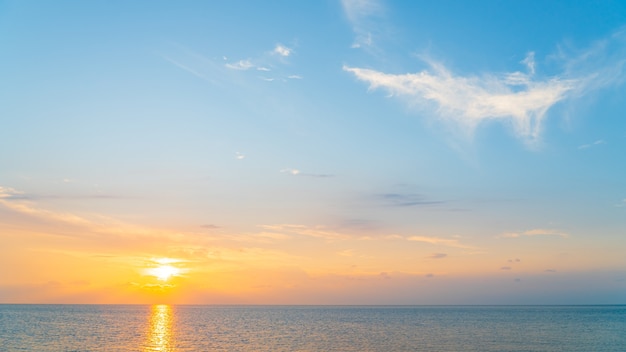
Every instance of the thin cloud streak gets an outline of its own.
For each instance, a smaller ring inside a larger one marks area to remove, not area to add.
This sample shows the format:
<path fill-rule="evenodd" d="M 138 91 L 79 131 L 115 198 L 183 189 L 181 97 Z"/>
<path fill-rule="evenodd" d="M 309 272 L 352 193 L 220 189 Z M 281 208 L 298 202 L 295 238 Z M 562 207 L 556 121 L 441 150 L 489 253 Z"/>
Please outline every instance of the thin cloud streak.
<path fill-rule="evenodd" d="M 318 226 L 312 227 L 303 225 L 289 224 L 279 224 L 277 225 L 265 225 L 261 226 L 262 229 L 273 231 L 283 232 L 313 237 L 320 238 L 327 240 L 346 240 L 351 238 L 351 236 L 341 233 L 324 228 L 326 227 Z"/>
<path fill-rule="evenodd" d="M 465 245 L 454 239 L 448 239 L 436 237 L 420 236 L 411 236 L 406 238 L 406 240 L 411 241 L 422 242 L 431 244 L 436 245 L 440 245 L 450 247 L 468 249 L 475 249 L 475 247 Z"/>
<path fill-rule="evenodd" d="M 334 177 L 334 175 L 330 174 L 326 174 L 308 173 L 304 173 L 297 169 L 287 168 L 285 169 L 280 170 L 281 173 L 286 173 L 295 176 L 301 176 L 317 178 L 327 178 Z"/>
<path fill-rule="evenodd" d="M 356 49 L 357 48 L 369 47 L 373 46 L 372 32 L 378 28 L 372 18 L 380 17 L 384 11 L 384 8 L 379 0 L 342 0 L 341 2 L 345 14 L 352 27 L 356 37 L 351 47 Z"/>
<path fill-rule="evenodd" d="M 234 63 L 229 63 L 225 64 L 225 67 L 236 70 L 240 70 L 244 71 L 254 67 L 256 66 L 252 64 L 250 60 L 241 60 Z"/>
<path fill-rule="evenodd" d="M 584 144 L 579 146 L 578 149 L 581 150 L 588 149 L 592 147 L 604 144 L 606 144 L 607 143 L 603 140 L 596 140 L 595 142 L 588 144 Z"/>
<path fill-rule="evenodd" d="M 499 235 L 497 238 L 517 238 L 524 237 L 545 236 L 554 236 L 564 238 L 569 238 L 569 234 L 559 230 L 553 229 L 532 229 L 527 231 L 519 232 L 510 232 Z"/>
<path fill-rule="evenodd" d="M 440 205 L 446 203 L 438 200 L 430 200 L 419 194 L 407 193 L 387 193 L 376 196 L 387 205 L 399 207 L 426 206 Z"/>

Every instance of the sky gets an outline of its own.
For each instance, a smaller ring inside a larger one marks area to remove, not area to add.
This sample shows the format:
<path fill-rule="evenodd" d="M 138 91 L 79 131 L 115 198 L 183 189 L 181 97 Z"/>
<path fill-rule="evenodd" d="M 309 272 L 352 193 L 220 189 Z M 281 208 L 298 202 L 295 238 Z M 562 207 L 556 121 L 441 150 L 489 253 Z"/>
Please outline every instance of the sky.
<path fill-rule="evenodd" d="M 0 0 L 0 303 L 325 304 L 626 304 L 626 1 L 381 1 L 377 0 L 265 1 L 58 1 Z"/>

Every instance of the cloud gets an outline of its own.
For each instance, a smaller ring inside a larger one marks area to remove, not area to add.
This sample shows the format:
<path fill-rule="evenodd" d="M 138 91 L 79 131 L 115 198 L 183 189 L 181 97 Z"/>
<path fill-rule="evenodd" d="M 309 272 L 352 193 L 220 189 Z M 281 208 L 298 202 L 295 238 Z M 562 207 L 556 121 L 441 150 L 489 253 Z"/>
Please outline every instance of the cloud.
<path fill-rule="evenodd" d="M 160 54 L 162 58 L 177 67 L 188 72 L 197 77 L 210 83 L 220 85 L 233 83 L 232 76 L 232 71 L 239 71 L 242 76 L 244 75 L 267 81 L 276 81 L 287 82 L 288 79 L 296 79 L 302 77 L 286 71 L 284 69 L 287 62 L 286 58 L 293 55 L 293 49 L 278 43 L 273 49 L 250 55 L 248 57 L 237 60 L 223 55 L 218 58 L 213 58 L 207 57 L 181 45 L 175 44 L 173 48 L 168 55 Z M 268 77 L 262 75 L 271 75 Z"/>
<path fill-rule="evenodd" d="M 504 266 L 500 268 L 500 270 L 504 270 L 507 271 L 513 269 L 509 266 Z"/>
<path fill-rule="evenodd" d="M 211 229 L 218 229 L 221 227 L 213 224 L 205 224 L 200 226 L 202 228 L 209 229 L 213 230 Z"/>
<path fill-rule="evenodd" d="M 616 206 L 614 207 L 626 207 L 626 198 L 624 199 L 619 203 L 614 205 Z"/>
<path fill-rule="evenodd" d="M 262 228 L 267 230 L 283 232 L 313 237 L 320 238 L 328 240 L 345 240 L 351 238 L 349 235 L 330 230 L 323 226 L 312 226 L 289 224 L 279 224 L 277 225 L 261 225 Z"/>
<path fill-rule="evenodd" d="M 447 257 L 447 254 L 445 253 L 435 253 L 430 256 L 429 257 L 429 258 L 434 259 L 441 259 Z"/>
<path fill-rule="evenodd" d="M 254 68 L 256 71 L 269 72 L 279 64 L 284 63 L 283 59 L 293 55 L 293 49 L 281 44 L 277 44 L 272 51 L 264 53 L 251 59 L 245 59 L 225 64 L 225 67 L 235 70 L 243 71 L 247 71 Z M 271 82 L 278 79 L 274 77 L 259 77 L 260 79 Z M 285 80 L 283 74 L 281 80 Z M 292 79 L 293 75 L 287 77 Z M 277 55 L 279 59 L 276 58 Z"/>
<path fill-rule="evenodd" d="M 553 229 L 532 229 L 527 231 L 519 232 L 512 232 L 504 233 L 496 237 L 499 238 L 518 238 L 523 237 L 544 236 L 554 236 L 564 238 L 568 238 L 569 234 L 559 230 Z"/>
<path fill-rule="evenodd" d="M 525 66 L 527 72 L 486 73 L 482 74 L 456 74 L 441 63 L 428 58 L 422 57 L 428 68 L 420 72 L 395 74 L 382 72 L 372 69 L 344 65 L 342 69 L 353 74 L 357 79 L 368 83 L 371 90 L 383 89 L 393 96 L 403 97 L 412 105 L 431 112 L 437 117 L 454 125 L 471 134 L 477 126 L 488 121 L 503 121 L 512 125 L 517 136 L 533 147 L 539 140 L 548 111 L 558 103 L 570 99 L 576 98 L 595 90 L 623 83 L 625 78 L 624 69 L 626 53 L 626 30 L 622 29 L 607 39 L 595 43 L 588 49 L 577 53 L 573 56 L 562 53 L 558 59 L 562 67 L 560 73 L 545 77 L 536 77 L 536 69 L 535 54 L 531 51 L 522 62 Z"/>
<path fill-rule="evenodd" d="M 409 193 L 385 193 L 375 196 L 379 199 L 384 203 L 388 205 L 399 207 L 421 206 L 436 205 L 443 204 L 443 201 L 429 200 L 423 196 L 419 194 Z"/>
<path fill-rule="evenodd" d="M 502 75 L 464 76 L 454 74 L 441 64 L 433 61 L 427 61 L 431 68 L 418 73 L 396 74 L 389 74 L 369 69 L 344 66 L 345 71 L 353 73 L 358 79 L 369 83 L 371 89 L 384 88 L 391 94 L 407 97 L 412 104 L 425 107 L 434 104 L 437 115 L 441 118 L 461 125 L 471 133 L 481 122 L 491 120 L 506 120 L 512 123 L 518 135 L 530 142 L 536 141 L 540 135 L 542 123 L 549 108 L 566 97 L 566 93 L 575 87 L 576 81 L 556 78 L 541 81 L 532 79 L 530 75 L 519 72 L 515 72 Z"/>
<path fill-rule="evenodd" d="M 300 170 L 288 168 L 280 170 L 281 173 L 287 173 L 295 176 L 300 174 Z"/>
<path fill-rule="evenodd" d="M 0 206 L 20 215 L 21 221 L 27 221 L 29 229 L 38 231 L 42 234 L 54 236 L 83 238 L 101 246 L 114 246 L 120 242 L 133 243 L 140 238 L 150 238 L 154 241 L 165 240 L 177 236 L 167 231 L 160 231 L 123 222 L 108 216 L 90 213 L 77 213 L 52 210 L 42 207 L 37 201 L 42 198 L 50 197 L 27 196 L 29 197 L 0 197 Z M 84 199 L 84 197 L 57 197 L 61 199 Z M 6 195 L 8 188 L 2 188 L 1 194 Z M 12 189 L 11 193 L 21 194 L 23 193 Z"/>
<path fill-rule="evenodd" d="M 295 176 L 301 176 L 317 178 L 328 178 L 333 177 L 335 176 L 331 174 L 327 174 L 307 173 L 302 173 L 299 169 L 286 168 L 279 171 L 282 173 L 286 173 Z"/>
<path fill-rule="evenodd" d="M 411 241 L 422 242 L 431 244 L 436 245 L 440 245 L 450 247 L 470 249 L 471 248 L 475 248 L 470 246 L 459 243 L 459 241 L 455 239 L 448 239 L 436 237 L 420 236 L 411 236 L 406 238 L 406 240 Z"/>
<path fill-rule="evenodd" d="M 22 197 L 23 193 L 12 188 L 8 187 L 4 187 L 0 186 L 0 199 L 7 199 L 18 198 Z"/>
<path fill-rule="evenodd" d="M 372 32 L 378 32 L 379 30 L 376 19 L 379 19 L 384 12 L 384 8 L 380 1 L 376 0 L 342 0 L 341 2 L 345 14 L 352 27 L 356 37 L 351 47 L 354 48 L 370 47 L 373 45 Z"/>
<path fill-rule="evenodd" d="M 293 50 L 293 49 L 287 47 L 281 44 L 277 44 L 273 51 L 274 53 L 279 55 L 283 57 L 287 57 L 290 56 Z"/>
<path fill-rule="evenodd" d="M 588 144 L 584 144 L 579 146 L 578 149 L 581 150 L 587 149 L 591 147 L 603 144 L 605 144 L 607 143 L 603 140 L 596 140 L 595 142 Z"/>
<path fill-rule="evenodd" d="M 243 154 L 239 152 L 236 152 L 235 154 L 235 158 L 239 160 L 241 160 L 245 158 L 246 156 Z"/>
<path fill-rule="evenodd" d="M 200 72 L 200 71 L 193 68 L 188 65 L 179 62 L 166 56 L 162 56 L 163 59 L 171 63 L 179 68 L 184 70 L 190 73 L 195 76 L 204 80 L 208 80 L 207 79 L 206 75 Z"/>
<path fill-rule="evenodd" d="M 249 59 L 247 60 L 241 60 L 234 63 L 229 63 L 225 64 L 225 67 L 236 70 L 244 70 L 244 71 L 249 69 L 255 67 Z"/>
<path fill-rule="evenodd" d="M 45 199 L 53 199 L 74 200 L 97 199 L 128 199 L 128 197 L 121 196 L 108 194 L 94 194 L 72 195 L 39 194 L 31 194 L 16 190 L 12 188 L 8 187 L 4 187 L 0 186 L 0 199 L 11 200 L 17 201 L 18 200 L 27 201 L 31 201 Z"/>
<path fill-rule="evenodd" d="M 347 250 L 343 250 L 336 253 L 337 255 L 347 257 L 353 257 L 355 251 L 352 249 L 345 249 Z"/>
<path fill-rule="evenodd" d="M 535 53 L 533 52 L 529 52 L 531 53 L 528 53 L 524 60 L 521 61 L 521 63 L 525 64 L 527 67 L 530 74 L 530 75 L 534 75 L 535 73 L 535 65 L 536 67 L 535 58 Z"/>

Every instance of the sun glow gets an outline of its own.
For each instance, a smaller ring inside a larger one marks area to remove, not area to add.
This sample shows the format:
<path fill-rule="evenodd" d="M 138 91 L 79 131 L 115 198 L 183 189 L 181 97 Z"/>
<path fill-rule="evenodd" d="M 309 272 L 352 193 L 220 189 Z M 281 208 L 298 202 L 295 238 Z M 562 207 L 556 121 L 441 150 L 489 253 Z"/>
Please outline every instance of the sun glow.
<path fill-rule="evenodd" d="M 173 276 L 177 276 L 180 274 L 181 270 L 177 268 L 170 265 L 161 265 L 155 268 L 148 269 L 147 272 L 149 275 L 153 276 L 162 281 L 166 281 Z"/>
<path fill-rule="evenodd" d="M 161 281 L 167 281 L 173 277 L 179 276 L 188 270 L 179 267 L 181 262 L 185 262 L 183 260 L 171 258 L 153 258 L 149 261 L 151 261 L 155 267 L 146 269 L 142 272 L 146 275 L 152 276 L 156 278 Z"/>

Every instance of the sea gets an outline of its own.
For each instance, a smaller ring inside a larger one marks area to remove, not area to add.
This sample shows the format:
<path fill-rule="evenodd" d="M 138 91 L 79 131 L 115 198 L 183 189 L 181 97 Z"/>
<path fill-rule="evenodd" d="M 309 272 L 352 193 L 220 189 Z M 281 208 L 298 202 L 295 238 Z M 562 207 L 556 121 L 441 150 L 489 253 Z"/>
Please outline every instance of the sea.
<path fill-rule="evenodd" d="M 214 306 L 168 305 L 24 305 L 0 304 L 0 352 L 23 351 L 330 351 L 406 351 L 443 352 L 450 351 L 503 352 L 507 351 L 626 352 L 626 305 L 608 306 Z"/>

